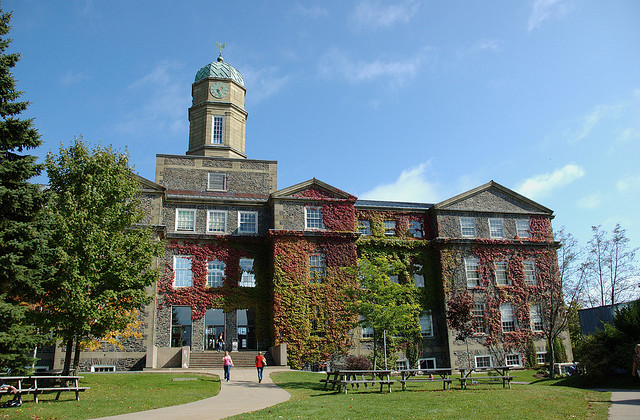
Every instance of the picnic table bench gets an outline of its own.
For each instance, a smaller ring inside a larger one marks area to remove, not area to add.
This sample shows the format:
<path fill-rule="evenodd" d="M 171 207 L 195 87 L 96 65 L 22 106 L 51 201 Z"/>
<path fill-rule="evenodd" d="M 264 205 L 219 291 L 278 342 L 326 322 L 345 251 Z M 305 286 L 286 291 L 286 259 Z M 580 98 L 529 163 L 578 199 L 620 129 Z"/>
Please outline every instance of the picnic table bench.
<path fill-rule="evenodd" d="M 325 383 L 325 390 L 329 384 L 332 384 L 332 391 L 337 385 L 338 391 L 342 390 L 345 394 L 348 393 L 349 386 L 359 388 L 360 384 L 364 385 L 365 389 L 368 389 L 369 384 L 380 384 L 380 392 L 382 392 L 386 384 L 388 388 L 388 392 L 391 392 L 391 385 L 397 381 L 395 380 L 390 380 L 391 370 L 340 370 L 332 372 L 327 372 L 327 378 L 319 380 Z"/>
<path fill-rule="evenodd" d="M 398 371 L 402 375 L 402 379 L 398 380 L 402 383 L 402 391 L 406 390 L 406 383 L 416 381 L 429 381 L 434 382 L 441 381 L 443 384 L 443 390 L 449 389 L 451 383 L 455 380 L 450 378 L 453 369 L 447 368 L 441 368 L 439 369 L 408 369 Z"/>
<path fill-rule="evenodd" d="M 62 392 L 75 392 L 76 400 L 79 400 L 79 393 L 91 389 L 88 387 L 79 387 L 79 379 L 84 378 L 81 376 L 41 376 L 35 375 L 33 376 L 20 376 L 0 377 L 0 382 L 11 385 L 16 387 L 19 395 L 29 394 L 33 394 L 35 403 L 38 403 L 38 396 L 43 393 L 57 392 L 56 400 L 58 400 Z M 11 395 L 10 390 L 4 389 L 0 391 L 0 398 L 7 394 Z"/>
<path fill-rule="evenodd" d="M 461 384 L 461 388 L 466 389 L 468 385 L 479 380 L 493 382 L 502 382 L 504 389 L 507 385 L 511 390 L 511 381 L 515 378 L 509 375 L 510 366 L 494 366 L 496 367 L 476 368 L 463 368 L 459 369 L 461 376 L 459 379 Z M 480 374 L 480 376 L 473 376 L 473 372 Z"/>

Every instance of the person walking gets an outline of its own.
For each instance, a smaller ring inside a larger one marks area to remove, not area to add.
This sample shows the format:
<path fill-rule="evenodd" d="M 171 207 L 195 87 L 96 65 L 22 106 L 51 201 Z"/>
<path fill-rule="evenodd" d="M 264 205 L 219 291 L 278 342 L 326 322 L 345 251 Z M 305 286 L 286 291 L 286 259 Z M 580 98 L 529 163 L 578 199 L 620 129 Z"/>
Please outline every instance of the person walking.
<path fill-rule="evenodd" d="M 260 384 L 262 382 L 263 374 L 263 370 L 266 365 L 267 365 L 266 358 L 261 354 L 263 353 L 259 352 L 258 353 L 255 359 L 256 366 L 258 375 L 258 380 Z"/>
<path fill-rule="evenodd" d="M 633 376 L 637 376 L 639 380 L 640 378 L 640 344 L 636 344 L 635 349 L 635 353 L 633 357 L 632 377 Z"/>
<path fill-rule="evenodd" d="M 232 365 L 233 367 L 233 362 L 230 356 L 228 351 L 225 351 L 225 356 L 223 357 L 224 371 L 224 377 L 228 383 L 229 379 L 230 381 L 230 369 Z"/>
<path fill-rule="evenodd" d="M 219 351 L 223 350 L 224 344 L 224 337 L 222 331 L 218 336 L 218 337 L 216 341 L 216 345 L 217 351 Z"/>

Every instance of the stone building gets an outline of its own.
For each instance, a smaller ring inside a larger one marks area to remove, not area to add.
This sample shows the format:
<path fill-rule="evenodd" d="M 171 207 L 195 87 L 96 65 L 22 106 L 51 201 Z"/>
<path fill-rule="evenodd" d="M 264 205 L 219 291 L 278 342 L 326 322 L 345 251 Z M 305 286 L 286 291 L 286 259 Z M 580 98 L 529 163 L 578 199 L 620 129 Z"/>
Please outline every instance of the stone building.
<path fill-rule="evenodd" d="M 492 181 L 477 188 L 437 204 L 365 201 L 314 178 L 296 185 L 277 189 L 277 161 L 248 159 L 245 149 L 247 114 L 244 108 L 246 90 L 241 73 L 220 58 L 198 71 L 192 89 L 189 138 L 185 155 L 157 154 L 155 182 L 141 178 L 143 207 L 148 211 L 146 220 L 167 243 L 167 254 L 157 262 L 161 275 L 151 291 L 154 302 L 141 312 L 143 338 L 133 339 L 123 348 L 105 348 L 81 354 L 82 370 L 116 370 L 211 365 L 219 361 L 215 349 L 216 337 L 223 334 L 225 349 L 242 352 L 270 349 L 275 362 L 298 367 L 322 363 L 347 348 L 353 355 L 370 353 L 372 330 L 357 327 L 358 316 L 350 311 L 344 289 L 357 286 L 356 279 L 342 268 L 355 265 L 358 255 L 382 251 L 404 262 L 407 268 L 390 279 L 416 291 L 424 310 L 420 320 L 422 340 L 418 362 L 421 367 L 458 367 L 507 364 L 521 367 L 533 347 L 542 363 L 547 346 L 540 333 L 542 321 L 535 294 L 556 258 L 551 229 L 552 211 Z M 463 341 L 450 317 L 468 318 L 474 329 Z M 63 352 L 58 348 L 55 355 L 40 362 L 54 368 L 61 366 Z M 467 301 L 466 313 L 451 312 L 460 299 Z M 407 366 L 405 353 L 397 354 L 397 366 Z M 568 334 L 563 334 L 564 347 L 571 356 Z"/>

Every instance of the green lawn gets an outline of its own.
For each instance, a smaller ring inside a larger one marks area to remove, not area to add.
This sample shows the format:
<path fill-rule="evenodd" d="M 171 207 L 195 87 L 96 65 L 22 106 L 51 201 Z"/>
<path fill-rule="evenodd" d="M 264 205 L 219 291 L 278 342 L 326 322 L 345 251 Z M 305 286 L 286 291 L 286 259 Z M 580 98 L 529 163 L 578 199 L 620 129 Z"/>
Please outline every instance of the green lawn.
<path fill-rule="evenodd" d="M 55 400 L 56 393 L 39 396 L 40 403 L 35 404 L 31 395 L 24 395 L 22 407 L 16 408 L 0 408 L 0 418 L 23 419 L 86 419 L 127 413 L 187 403 L 217 395 L 220 389 L 220 381 L 218 376 L 186 373 L 137 373 L 107 374 L 83 374 L 84 378 L 80 380 L 80 385 L 92 388 L 80 395 L 80 401 L 75 401 L 75 392 L 66 392 L 61 394 L 60 400 Z M 173 381 L 174 378 L 197 378 L 197 381 Z M 3 397 L 1 401 L 6 401 L 7 397 Z"/>
<path fill-rule="evenodd" d="M 392 394 L 373 391 L 351 391 L 346 395 L 332 391 L 325 391 L 318 379 L 325 378 L 323 374 L 295 372 L 273 373 L 270 378 L 293 396 L 289 401 L 267 409 L 235 417 L 240 418 L 293 418 L 310 419 L 330 417 L 334 419 L 374 419 L 391 418 L 424 419 L 428 418 L 447 419 L 473 418 L 480 419 L 543 419 L 572 418 L 607 419 L 609 394 L 562 386 L 552 386 L 556 381 L 551 381 L 545 384 L 519 385 L 515 383 L 511 389 L 503 389 L 501 384 L 474 385 L 467 390 L 461 390 L 455 382 L 450 391 L 442 391 L 442 383 L 410 383 L 406 392 L 401 391 L 399 384 L 394 385 Z M 523 372 L 522 376 L 531 375 Z"/>

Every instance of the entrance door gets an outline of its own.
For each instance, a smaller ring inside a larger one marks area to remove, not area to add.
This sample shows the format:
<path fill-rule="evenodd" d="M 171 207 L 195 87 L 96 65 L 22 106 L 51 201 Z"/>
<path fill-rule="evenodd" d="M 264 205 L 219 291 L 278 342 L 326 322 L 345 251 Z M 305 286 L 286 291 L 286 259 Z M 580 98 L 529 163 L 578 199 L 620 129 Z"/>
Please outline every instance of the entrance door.
<path fill-rule="evenodd" d="M 220 333 L 224 334 L 225 328 L 225 315 L 222 309 L 208 309 L 205 314 L 205 350 L 216 350 L 216 339 Z"/>
<path fill-rule="evenodd" d="M 238 349 L 256 349 L 255 326 L 255 313 L 254 309 L 237 310 L 237 316 L 238 324 L 237 328 L 238 336 Z"/>

